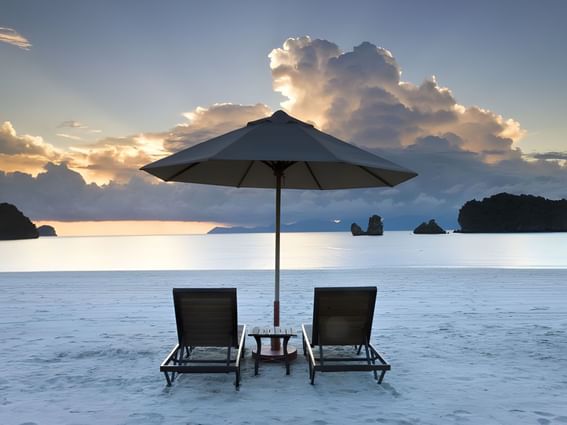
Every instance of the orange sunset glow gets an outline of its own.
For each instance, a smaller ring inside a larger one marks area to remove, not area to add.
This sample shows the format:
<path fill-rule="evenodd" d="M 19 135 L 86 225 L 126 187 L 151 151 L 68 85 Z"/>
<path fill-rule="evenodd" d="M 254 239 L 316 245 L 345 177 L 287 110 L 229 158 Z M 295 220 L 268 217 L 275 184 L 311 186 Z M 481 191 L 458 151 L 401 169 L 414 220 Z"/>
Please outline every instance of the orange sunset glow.
<path fill-rule="evenodd" d="M 222 224 L 213 222 L 183 221 L 134 220 L 124 220 L 120 221 L 76 221 L 72 222 L 58 221 L 35 221 L 36 226 L 47 225 L 53 226 L 56 230 L 58 236 L 100 236 L 123 235 L 145 235 L 204 234 L 216 226 L 222 226 Z"/>

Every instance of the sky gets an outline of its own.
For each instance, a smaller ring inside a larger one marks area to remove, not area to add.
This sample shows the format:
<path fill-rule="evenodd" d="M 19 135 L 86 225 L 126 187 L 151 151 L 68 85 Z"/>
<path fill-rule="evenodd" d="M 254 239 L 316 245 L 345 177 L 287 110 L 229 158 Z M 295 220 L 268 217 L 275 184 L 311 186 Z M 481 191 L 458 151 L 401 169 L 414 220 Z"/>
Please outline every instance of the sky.
<path fill-rule="evenodd" d="M 4 0 L 0 5 L 0 201 L 12 202 L 34 220 L 64 222 L 159 221 L 163 220 L 196 222 L 195 232 L 203 230 L 203 224 L 264 225 L 273 222 L 273 194 L 260 190 L 241 190 L 161 183 L 137 169 L 142 165 L 283 108 L 297 118 L 313 122 L 318 128 L 419 172 L 420 177 L 391 190 L 360 190 L 323 193 L 285 191 L 283 222 L 311 219 L 363 219 L 376 212 L 391 222 L 436 219 L 455 228 L 458 208 L 467 200 L 505 191 L 566 198 L 567 120 L 567 56 L 565 52 L 567 3 L 560 1 L 456 2 L 452 1 L 348 2 L 316 1 L 307 2 L 53 1 Z"/>

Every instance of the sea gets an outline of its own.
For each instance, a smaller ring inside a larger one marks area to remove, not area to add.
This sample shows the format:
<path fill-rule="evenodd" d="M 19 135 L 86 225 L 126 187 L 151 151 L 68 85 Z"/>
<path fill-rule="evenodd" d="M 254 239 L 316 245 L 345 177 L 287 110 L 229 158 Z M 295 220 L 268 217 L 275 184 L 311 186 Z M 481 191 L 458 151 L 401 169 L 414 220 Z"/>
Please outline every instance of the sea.
<path fill-rule="evenodd" d="M 330 232 L 320 233 L 283 233 L 281 237 L 281 270 L 340 269 L 373 269 L 409 267 L 422 268 L 492 268 L 567 269 L 567 233 L 473 234 L 450 233 L 443 235 L 415 235 L 410 231 L 390 231 L 381 236 L 364 236 L 354 237 L 347 233 Z M 250 234 L 119 236 L 47 237 L 32 240 L 0 241 L 0 272 L 172 270 L 269 270 L 274 268 L 275 236 L 269 233 Z"/>
<path fill-rule="evenodd" d="M 306 357 L 298 355 L 288 376 L 281 364 L 263 363 L 255 376 L 250 336 L 241 369 L 242 381 L 239 392 L 233 388 L 233 374 L 195 374 L 181 376 L 168 388 L 158 367 L 177 341 L 172 287 L 237 287 L 239 323 L 252 327 L 271 325 L 273 318 L 274 280 L 274 234 L 253 234 L 41 238 L 34 240 L 0 241 L 0 425 L 46 424 L 77 425 L 239 424 L 292 423 L 296 425 L 370 423 L 431 425 L 461 423 L 485 425 L 567 424 L 567 233 L 414 235 L 409 231 L 388 231 L 381 237 L 355 236 L 345 233 L 282 233 L 281 325 L 298 330 L 298 337 L 290 341 L 301 352 L 301 324 L 312 323 L 314 286 L 376 286 L 378 290 L 371 340 L 391 366 L 381 386 L 367 373 L 321 373 L 310 386 Z"/>

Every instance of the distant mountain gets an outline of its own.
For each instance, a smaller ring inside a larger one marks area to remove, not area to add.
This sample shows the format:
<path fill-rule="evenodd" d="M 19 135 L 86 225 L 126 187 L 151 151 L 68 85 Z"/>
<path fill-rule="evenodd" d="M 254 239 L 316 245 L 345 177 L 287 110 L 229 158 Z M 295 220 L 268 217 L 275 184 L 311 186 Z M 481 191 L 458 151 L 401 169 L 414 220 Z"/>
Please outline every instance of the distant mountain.
<path fill-rule="evenodd" d="M 307 221 L 303 221 L 290 224 L 281 224 L 281 232 L 340 232 L 348 230 L 348 225 L 342 221 L 338 223 L 331 221 L 326 221 L 311 220 Z M 275 232 L 275 225 L 271 225 L 269 226 L 241 227 L 242 226 L 228 227 L 216 227 L 210 230 L 208 234 L 248 233 L 271 233 Z"/>
<path fill-rule="evenodd" d="M 489 233 L 512 232 L 567 232 L 567 200 L 550 200 L 542 197 L 530 195 L 512 195 L 505 192 L 485 198 L 481 201 L 473 200 L 466 202 L 460 210 L 458 218 L 462 233 Z"/>
<path fill-rule="evenodd" d="M 38 238 L 39 235 L 35 225 L 14 205 L 7 203 L 0 203 L 0 240 L 35 239 L 33 238 Z"/>

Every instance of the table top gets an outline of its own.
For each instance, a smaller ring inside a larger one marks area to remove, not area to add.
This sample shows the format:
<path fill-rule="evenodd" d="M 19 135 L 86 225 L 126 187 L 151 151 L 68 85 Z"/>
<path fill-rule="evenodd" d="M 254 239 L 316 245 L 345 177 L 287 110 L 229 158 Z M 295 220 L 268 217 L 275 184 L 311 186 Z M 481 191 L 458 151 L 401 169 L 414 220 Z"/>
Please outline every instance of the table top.
<path fill-rule="evenodd" d="M 251 331 L 248 334 L 248 336 L 271 337 L 275 337 L 296 336 L 296 334 L 291 327 L 275 327 L 253 327 Z"/>

